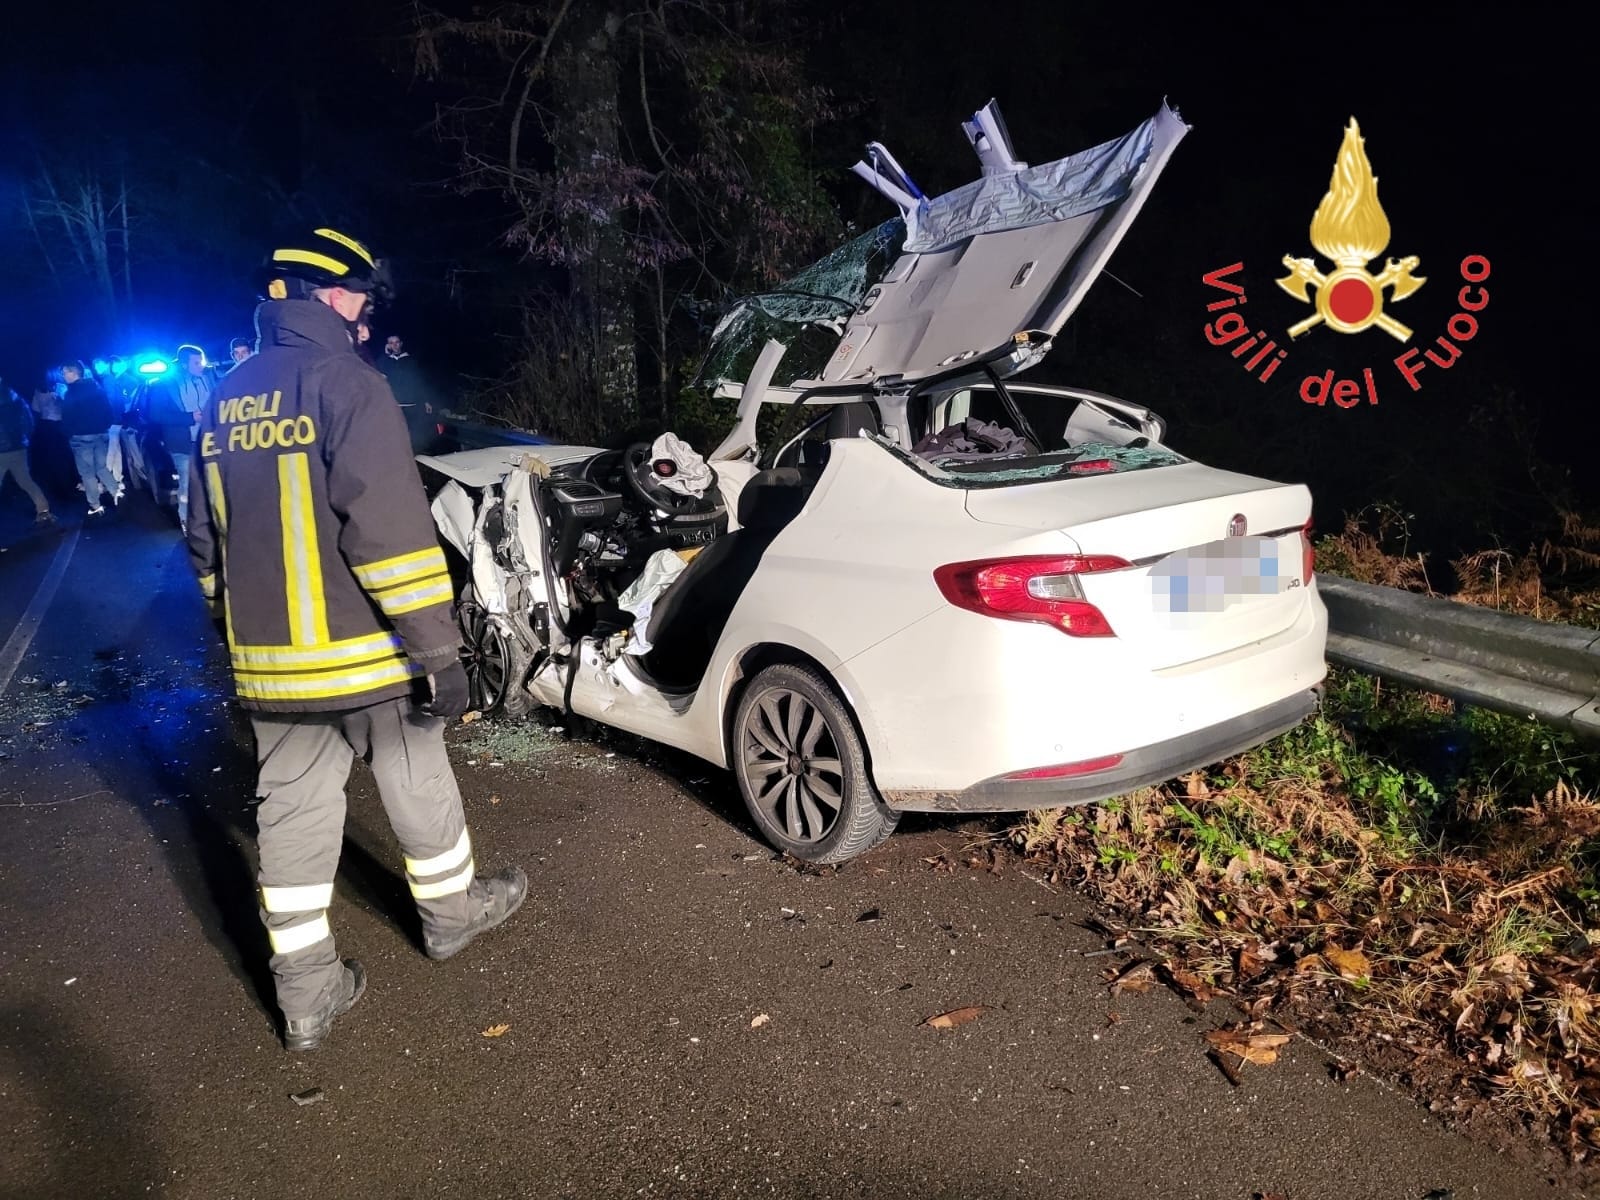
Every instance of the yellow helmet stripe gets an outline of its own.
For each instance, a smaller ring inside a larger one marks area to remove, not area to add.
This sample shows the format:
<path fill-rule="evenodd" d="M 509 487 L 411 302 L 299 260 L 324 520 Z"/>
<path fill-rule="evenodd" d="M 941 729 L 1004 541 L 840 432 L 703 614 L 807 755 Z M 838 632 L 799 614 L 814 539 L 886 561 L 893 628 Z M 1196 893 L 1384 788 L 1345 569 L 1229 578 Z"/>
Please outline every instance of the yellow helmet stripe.
<path fill-rule="evenodd" d="M 321 228 L 314 231 L 316 235 L 325 237 L 343 246 L 360 257 L 371 267 L 376 267 L 375 259 L 367 249 L 355 240 L 335 230 L 327 228 Z"/>
<path fill-rule="evenodd" d="M 273 253 L 272 260 L 277 263 L 299 263 L 319 267 L 339 276 L 347 274 L 349 270 L 348 266 L 331 257 L 314 252 L 289 249 L 280 249 Z"/>

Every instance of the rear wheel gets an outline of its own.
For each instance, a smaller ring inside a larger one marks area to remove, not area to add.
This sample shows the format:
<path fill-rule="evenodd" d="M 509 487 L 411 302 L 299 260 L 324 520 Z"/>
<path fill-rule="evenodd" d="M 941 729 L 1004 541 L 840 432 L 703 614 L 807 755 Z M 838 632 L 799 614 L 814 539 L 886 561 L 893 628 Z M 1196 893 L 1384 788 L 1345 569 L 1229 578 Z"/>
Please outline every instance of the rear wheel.
<path fill-rule="evenodd" d="M 812 669 L 782 663 L 761 670 L 745 690 L 735 714 L 733 730 L 733 767 L 748 809 L 764 836 L 775 846 L 801 860 L 820 864 L 841 863 L 866 852 L 890 836 L 899 816 L 882 802 L 867 773 L 865 749 L 850 713 L 826 679 Z"/>
<path fill-rule="evenodd" d="M 463 639 L 462 662 L 468 676 L 472 707 L 487 716 L 504 715 L 516 717 L 525 715 L 532 709 L 532 701 L 522 684 L 531 663 L 531 656 L 516 637 L 508 631 L 469 595 L 458 607 L 458 621 Z"/>

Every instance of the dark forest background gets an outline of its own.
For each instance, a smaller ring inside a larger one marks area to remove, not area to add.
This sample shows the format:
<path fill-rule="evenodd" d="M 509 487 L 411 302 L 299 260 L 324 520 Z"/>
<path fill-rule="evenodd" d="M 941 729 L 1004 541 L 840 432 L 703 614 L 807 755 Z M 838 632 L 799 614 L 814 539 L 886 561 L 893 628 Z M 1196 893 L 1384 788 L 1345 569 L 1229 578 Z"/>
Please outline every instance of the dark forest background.
<path fill-rule="evenodd" d="M 1580 39 L 1526 5 L 1480 20 L 1458 8 L 1344 9 L 1326 20 L 1215 6 L 757 0 L 544 0 L 528 4 L 422 5 L 364 0 L 204 6 L 180 1 L 160 9 L 65 4 L 8 11 L 0 155 L 0 372 L 22 391 L 54 361 L 200 342 L 215 357 L 251 325 L 251 271 L 272 241 L 325 221 L 355 233 L 394 260 L 401 294 L 376 333 L 399 332 L 461 408 L 570 438 L 595 439 L 670 426 L 705 442 L 719 415 L 686 387 L 711 328 L 734 296 L 770 284 L 893 211 L 847 170 L 869 139 L 882 139 L 930 196 L 977 175 L 959 121 L 996 96 L 1022 158 L 1038 164 L 1123 134 L 1169 98 L 1192 126 L 1142 215 L 1036 378 L 1079 383 L 1147 404 L 1168 418 L 1175 448 L 1222 467 L 1310 483 L 1322 529 L 1378 500 L 1410 513 L 1417 543 L 1442 552 L 1527 541 L 1553 528 L 1558 508 L 1596 505 L 1588 274 L 1595 250 Z M 1449 371 L 1429 367 L 1413 394 L 1390 364 L 1402 347 L 1383 333 L 1307 335 L 1265 386 L 1204 340 L 1205 272 L 1242 260 L 1254 321 L 1277 333 L 1309 312 L 1273 285 L 1282 255 L 1309 255 L 1308 227 L 1351 115 L 1359 120 L 1393 232 L 1387 255 L 1418 255 L 1427 286 L 1391 310 L 1431 346 L 1454 311 L 1460 260 L 1477 253 L 1493 263 L 1480 331 Z M 1304 404 L 1296 390 L 1308 369 L 1355 378 L 1373 366 L 1382 403 L 1345 410 Z"/>

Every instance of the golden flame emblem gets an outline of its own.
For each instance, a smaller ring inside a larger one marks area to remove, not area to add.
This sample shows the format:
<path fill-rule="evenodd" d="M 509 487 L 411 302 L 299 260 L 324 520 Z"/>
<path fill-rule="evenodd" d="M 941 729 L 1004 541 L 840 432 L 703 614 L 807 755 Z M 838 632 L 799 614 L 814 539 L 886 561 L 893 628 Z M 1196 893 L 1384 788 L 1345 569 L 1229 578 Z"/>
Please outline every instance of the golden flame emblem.
<path fill-rule="evenodd" d="M 1392 289 L 1391 299 L 1398 302 L 1416 291 L 1426 280 L 1410 273 L 1420 265 L 1418 257 L 1389 258 L 1382 272 L 1374 277 L 1366 266 L 1386 249 L 1390 238 L 1389 221 L 1377 198 L 1377 184 L 1354 116 L 1346 128 L 1328 190 L 1315 211 L 1310 226 L 1310 243 L 1337 267 L 1330 275 L 1323 275 L 1312 258 L 1283 257 L 1283 264 L 1291 273 L 1277 281 L 1280 287 L 1301 301 L 1314 304 L 1317 312 L 1289 329 L 1290 337 L 1297 338 L 1321 322 L 1341 333 L 1357 333 L 1376 325 L 1402 342 L 1410 339 L 1413 331 L 1383 311 L 1385 288 Z M 1315 289 L 1315 298 L 1308 294 L 1308 286 Z"/>

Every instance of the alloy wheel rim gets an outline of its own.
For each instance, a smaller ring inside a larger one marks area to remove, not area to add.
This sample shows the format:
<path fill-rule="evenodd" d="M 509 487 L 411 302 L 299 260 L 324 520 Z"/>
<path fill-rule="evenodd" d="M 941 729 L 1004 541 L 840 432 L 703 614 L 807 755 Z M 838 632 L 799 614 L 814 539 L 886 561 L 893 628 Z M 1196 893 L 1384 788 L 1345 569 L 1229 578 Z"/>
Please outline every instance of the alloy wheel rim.
<path fill-rule="evenodd" d="M 467 614 L 467 629 L 463 657 L 476 707 L 485 711 L 497 704 L 503 695 L 508 666 L 502 634 L 489 620 L 486 611 L 474 605 Z"/>
<path fill-rule="evenodd" d="M 743 767 L 753 802 L 773 828 L 797 843 L 815 843 L 826 837 L 836 825 L 843 805 L 844 775 L 837 742 L 824 714 L 801 693 L 788 689 L 772 689 L 760 698 L 747 715 L 743 745 Z"/>

